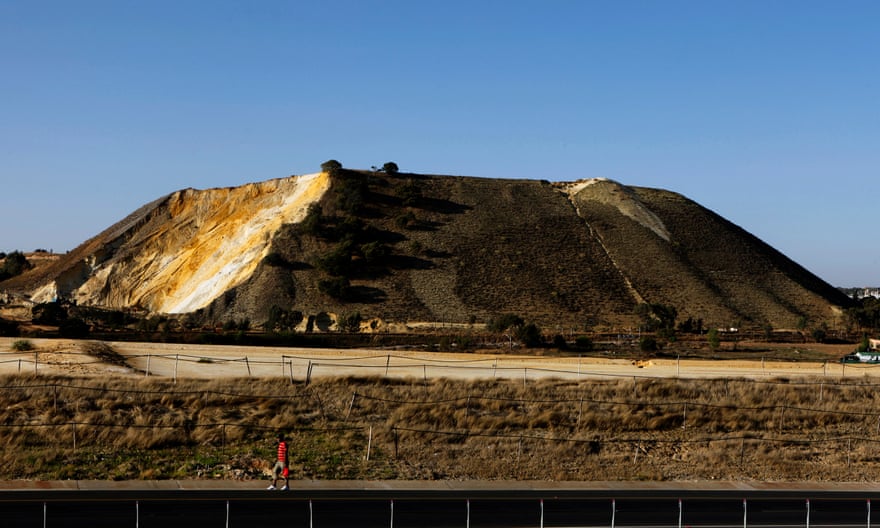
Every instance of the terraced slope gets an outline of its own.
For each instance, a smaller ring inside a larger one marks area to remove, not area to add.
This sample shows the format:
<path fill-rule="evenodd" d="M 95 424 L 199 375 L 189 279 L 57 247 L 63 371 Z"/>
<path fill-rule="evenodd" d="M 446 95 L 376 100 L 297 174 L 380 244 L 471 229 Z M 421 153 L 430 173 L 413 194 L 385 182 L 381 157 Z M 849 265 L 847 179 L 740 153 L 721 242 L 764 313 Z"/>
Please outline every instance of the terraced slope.
<path fill-rule="evenodd" d="M 702 318 L 707 325 L 749 324 L 791 328 L 801 318 L 834 324 L 849 299 L 760 240 L 681 195 L 662 190 L 628 187 L 607 179 L 563 183 L 340 170 L 223 189 L 181 191 L 155 201 L 86 243 L 50 267 L 0 284 L 0 289 L 30 294 L 37 301 L 60 297 L 83 303 L 119 308 L 136 306 L 160 313 L 189 313 L 208 322 L 248 319 L 259 324 L 279 312 L 304 328 L 311 315 L 316 329 L 331 325 L 338 316 L 358 312 L 380 330 L 385 323 L 419 321 L 449 323 L 482 322 L 503 313 L 516 313 L 549 329 L 581 328 L 585 325 L 619 328 L 636 324 L 634 310 L 640 302 L 675 306 L 681 318 Z"/>

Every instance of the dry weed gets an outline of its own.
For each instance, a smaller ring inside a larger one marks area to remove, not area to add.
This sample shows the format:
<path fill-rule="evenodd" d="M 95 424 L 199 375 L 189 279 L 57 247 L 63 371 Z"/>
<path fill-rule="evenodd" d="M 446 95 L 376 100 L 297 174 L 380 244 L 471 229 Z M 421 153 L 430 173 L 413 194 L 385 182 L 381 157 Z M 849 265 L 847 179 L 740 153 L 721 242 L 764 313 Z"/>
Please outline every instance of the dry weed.
<path fill-rule="evenodd" d="M 0 478 L 261 478 L 272 457 L 274 434 L 280 430 L 291 435 L 294 477 L 320 478 L 632 480 L 752 479 L 771 480 L 877 480 L 880 475 L 880 456 L 876 455 L 880 429 L 880 414 L 873 411 L 877 388 L 859 380 L 625 380 L 572 382 L 544 381 L 528 384 L 498 380 L 470 383 L 447 380 L 321 379 L 309 385 L 291 385 L 288 379 L 188 380 L 11 376 L 0 379 L 0 442 L 7 446 L 0 460 Z"/>

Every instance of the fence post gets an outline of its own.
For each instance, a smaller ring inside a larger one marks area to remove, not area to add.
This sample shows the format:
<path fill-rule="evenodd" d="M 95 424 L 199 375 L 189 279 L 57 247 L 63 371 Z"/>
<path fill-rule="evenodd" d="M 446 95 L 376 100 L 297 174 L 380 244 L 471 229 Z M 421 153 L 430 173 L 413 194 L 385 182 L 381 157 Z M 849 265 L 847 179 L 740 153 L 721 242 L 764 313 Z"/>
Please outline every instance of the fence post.
<path fill-rule="evenodd" d="M 611 528 L 615 528 L 616 516 L 616 499 L 612 499 L 612 509 L 611 524 Z"/>
<path fill-rule="evenodd" d="M 76 449 L 77 440 L 76 437 L 76 422 L 73 422 L 73 450 L 75 453 Z"/>
<path fill-rule="evenodd" d="M 391 354 L 387 355 L 386 361 L 385 376 L 387 377 L 388 375 L 390 363 L 390 355 Z"/>
<path fill-rule="evenodd" d="M 372 434 L 372 425 L 369 426 L 368 437 L 368 441 L 366 453 L 365 458 L 366 461 L 369 461 L 371 452 Z"/>
<path fill-rule="evenodd" d="M 288 363 L 289 368 L 289 372 L 290 382 L 292 386 L 294 384 L 293 367 L 293 363 L 292 358 Z M 283 369 L 283 364 L 282 367 Z"/>
<path fill-rule="evenodd" d="M 806 528 L 810 528 L 810 500 L 806 498 Z"/>
<path fill-rule="evenodd" d="M 176 356 L 174 368 L 173 381 L 176 385 L 177 381 L 177 377 L 179 360 L 179 352 Z"/>
<path fill-rule="evenodd" d="M 349 421 L 348 420 L 353 408 L 357 394 L 358 393 L 354 392 L 350 403 L 348 409 L 345 419 L 345 421 Z"/>
<path fill-rule="evenodd" d="M 251 369 L 249 363 L 248 357 L 246 355 L 244 358 L 247 368 L 249 378 L 252 377 Z"/>
<path fill-rule="evenodd" d="M 744 513 L 743 518 L 743 528 L 747 528 L 747 499 L 743 498 L 743 509 Z"/>
<path fill-rule="evenodd" d="M 148 354 L 148 361 L 146 370 L 145 375 L 145 377 L 149 377 L 151 368 L 151 354 Z"/>
<path fill-rule="evenodd" d="M 309 385 L 312 372 L 313 365 L 310 359 L 309 361 L 306 374 L 305 385 L 307 386 Z"/>
<path fill-rule="evenodd" d="M 682 528 L 682 520 L 683 514 L 682 499 L 678 498 L 678 508 L 679 512 L 678 521 L 678 528 Z"/>
<path fill-rule="evenodd" d="M 35 358 L 34 361 L 34 373 L 35 377 L 37 375 L 38 365 L 38 353 L 36 350 L 34 353 Z"/>
<path fill-rule="evenodd" d="M 577 422 L 577 426 L 579 427 L 581 423 L 582 413 L 583 401 L 583 397 L 582 395 L 580 399 L 579 408 Z"/>

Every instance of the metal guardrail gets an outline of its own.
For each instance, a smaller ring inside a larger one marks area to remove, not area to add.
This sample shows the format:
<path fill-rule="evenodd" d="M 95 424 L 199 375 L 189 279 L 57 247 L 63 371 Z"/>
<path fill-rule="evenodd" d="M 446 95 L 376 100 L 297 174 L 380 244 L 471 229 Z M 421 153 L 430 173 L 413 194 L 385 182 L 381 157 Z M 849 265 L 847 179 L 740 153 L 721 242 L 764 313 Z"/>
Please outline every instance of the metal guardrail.
<path fill-rule="evenodd" d="M 250 526 L 262 522 L 315 528 L 401 526 L 443 527 L 500 526 L 513 527 L 578 526 L 671 526 L 679 528 L 701 526 L 850 526 L 871 526 L 871 504 L 880 498 L 880 490 L 870 486 L 835 489 L 783 488 L 756 489 L 734 483 L 722 490 L 711 483 L 684 488 L 662 484 L 612 487 L 524 486 L 520 483 L 482 483 L 468 488 L 466 482 L 457 487 L 421 486 L 417 483 L 348 483 L 349 487 L 326 487 L 294 486 L 292 492 L 272 492 L 250 488 L 184 489 L 112 488 L 110 484 L 100 489 L 0 490 L 0 514 L 6 523 L 20 520 L 29 526 L 136 526 L 227 526 Z"/>

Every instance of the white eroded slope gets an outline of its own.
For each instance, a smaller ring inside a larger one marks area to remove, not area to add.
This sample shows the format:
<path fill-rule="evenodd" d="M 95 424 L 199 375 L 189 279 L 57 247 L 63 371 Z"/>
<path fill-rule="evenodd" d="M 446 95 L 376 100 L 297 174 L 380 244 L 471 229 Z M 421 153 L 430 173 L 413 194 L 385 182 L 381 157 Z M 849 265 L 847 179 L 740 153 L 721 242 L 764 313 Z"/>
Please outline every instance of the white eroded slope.
<path fill-rule="evenodd" d="M 563 189 L 571 198 L 591 185 L 603 183 L 613 186 L 613 192 L 604 194 L 602 201 L 617 208 L 622 214 L 637 222 L 668 242 L 671 237 L 665 225 L 660 218 L 642 203 L 629 188 L 613 180 L 605 178 L 592 178 L 567 184 Z"/>
<path fill-rule="evenodd" d="M 138 248 L 127 253 L 122 247 L 117 257 L 100 265 L 74 295 L 81 302 L 115 307 L 141 306 L 155 312 L 170 313 L 186 313 L 202 308 L 231 288 L 246 280 L 269 251 L 272 238 L 282 224 L 299 222 L 305 217 L 309 205 L 319 199 L 329 187 L 329 178 L 326 172 L 273 180 L 231 188 L 180 191 L 169 198 L 167 205 L 170 220 L 133 234 L 131 247 Z"/>

